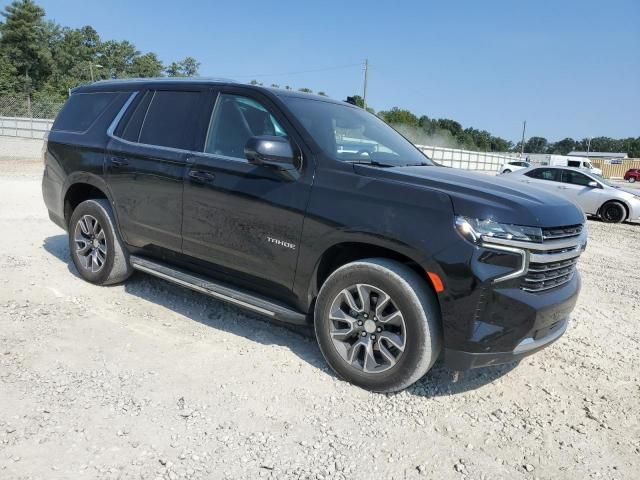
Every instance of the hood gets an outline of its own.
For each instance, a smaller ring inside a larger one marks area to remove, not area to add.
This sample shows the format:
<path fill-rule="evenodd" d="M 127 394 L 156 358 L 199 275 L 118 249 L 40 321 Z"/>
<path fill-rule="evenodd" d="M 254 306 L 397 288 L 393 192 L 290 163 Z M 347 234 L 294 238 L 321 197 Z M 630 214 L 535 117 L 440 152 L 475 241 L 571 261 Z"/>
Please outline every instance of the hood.
<path fill-rule="evenodd" d="M 362 165 L 354 165 L 356 172 L 369 177 L 386 178 L 437 190 L 450 196 L 455 214 L 473 218 L 486 219 L 490 218 L 502 223 L 544 227 L 554 227 L 584 223 L 584 215 L 578 206 L 566 199 L 543 189 L 510 179 L 506 176 L 492 176 L 479 173 L 445 167 L 427 166 L 378 168 Z"/>

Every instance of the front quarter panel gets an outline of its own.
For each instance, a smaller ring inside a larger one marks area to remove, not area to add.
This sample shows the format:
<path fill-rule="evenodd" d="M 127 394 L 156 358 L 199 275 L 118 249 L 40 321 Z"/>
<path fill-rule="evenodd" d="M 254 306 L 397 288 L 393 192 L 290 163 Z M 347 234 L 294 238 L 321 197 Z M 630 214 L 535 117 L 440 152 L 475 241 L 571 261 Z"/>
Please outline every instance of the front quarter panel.
<path fill-rule="evenodd" d="M 435 254 L 446 250 L 454 237 L 458 237 L 453 227 L 454 219 L 452 204 L 448 196 L 440 192 L 400 182 L 378 179 L 356 174 L 350 164 L 337 164 L 331 167 L 319 169 L 314 182 L 303 230 L 295 286 L 297 296 L 309 305 L 315 292 L 309 290 L 309 286 L 314 284 L 313 275 L 323 253 L 336 244 L 348 242 L 365 243 L 393 250 L 442 275 L 437 264 L 432 260 Z"/>

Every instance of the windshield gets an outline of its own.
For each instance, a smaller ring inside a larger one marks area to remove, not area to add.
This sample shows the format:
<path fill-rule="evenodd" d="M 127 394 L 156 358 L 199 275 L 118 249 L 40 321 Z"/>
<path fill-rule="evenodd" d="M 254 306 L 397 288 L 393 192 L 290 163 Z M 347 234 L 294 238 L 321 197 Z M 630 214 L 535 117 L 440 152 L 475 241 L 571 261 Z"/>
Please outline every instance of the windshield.
<path fill-rule="evenodd" d="M 611 187 L 618 188 L 617 186 L 611 183 L 600 175 L 594 173 L 590 173 L 591 176 L 600 182 L 606 185 Z"/>
<path fill-rule="evenodd" d="M 301 122 L 326 155 L 335 160 L 356 163 L 369 163 L 385 166 L 433 165 L 432 161 L 412 144 L 380 119 L 360 108 L 312 99 L 285 96 L 281 98 Z"/>

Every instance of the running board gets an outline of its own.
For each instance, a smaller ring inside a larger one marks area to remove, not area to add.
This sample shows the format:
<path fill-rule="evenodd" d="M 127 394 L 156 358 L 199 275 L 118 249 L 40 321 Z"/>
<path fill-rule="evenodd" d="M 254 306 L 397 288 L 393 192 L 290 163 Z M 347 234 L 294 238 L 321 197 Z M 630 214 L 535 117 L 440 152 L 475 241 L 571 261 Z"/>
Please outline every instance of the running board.
<path fill-rule="evenodd" d="M 156 261 L 132 255 L 130 259 L 133 268 L 169 281 L 173 283 L 208 295 L 219 300 L 224 301 L 280 321 L 300 325 L 307 325 L 306 316 L 283 305 L 240 289 L 220 283 L 214 282 L 202 276 L 186 272 Z"/>

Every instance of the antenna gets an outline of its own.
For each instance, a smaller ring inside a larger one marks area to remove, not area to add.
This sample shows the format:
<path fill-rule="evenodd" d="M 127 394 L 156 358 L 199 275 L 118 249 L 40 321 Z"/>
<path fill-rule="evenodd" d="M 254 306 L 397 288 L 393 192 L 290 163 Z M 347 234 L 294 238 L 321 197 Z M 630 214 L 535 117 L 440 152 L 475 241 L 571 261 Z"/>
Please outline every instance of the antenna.
<path fill-rule="evenodd" d="M 367 92 L 368 72 L 368 59 L 365 59 L 364 64 L 364 76 L 363 97 L 363 102 L 364 108 L 366 111 L 367 105 Z"/>

